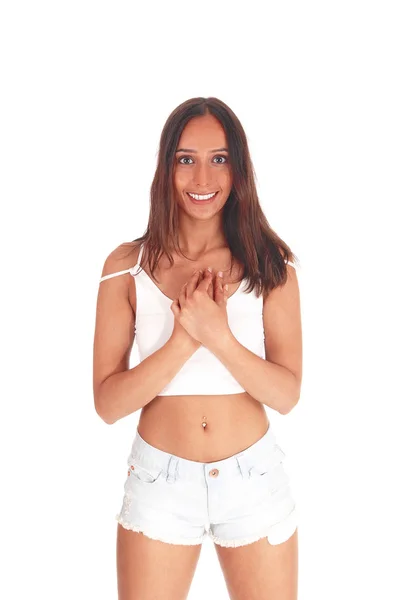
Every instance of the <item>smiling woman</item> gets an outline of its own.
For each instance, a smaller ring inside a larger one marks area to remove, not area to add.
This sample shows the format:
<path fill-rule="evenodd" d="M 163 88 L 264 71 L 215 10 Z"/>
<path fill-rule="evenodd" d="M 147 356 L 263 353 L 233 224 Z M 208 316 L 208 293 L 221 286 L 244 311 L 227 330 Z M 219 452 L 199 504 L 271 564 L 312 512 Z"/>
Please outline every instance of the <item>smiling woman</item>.
<path fill-rule="evenodd" d="M 241 597 L 253 597 L 254 589 L 275 590 L 294 600 L 297 590 L 297 509 L 284 465 L 285 453 L 278 442 L 264 407 L 286 414 L 296 405 L 300 397 L 302 348 L 299 289 L 292 251 L 271 228 L 259 204 L 246 137 L 240 121 L 229 107 L 218 98 L 193 98 L 178 106 L 168 118 L 161 135 L 157 166 L 151 189 L 151 207 L 148 227 L 142 238 L 121 245 L 109 254 L 104 264 L 98 296 L 94 351 L 94 399 L 97 412 L 109 425 L 141 409 L 138 426 L 127 458 L 128 474 L 118 520 L 118 583 L 124 594 L 138 595 L 149 580 L 153 597 L 170 588 L 170 598 L 185 597 L 192 579 L 203 539 L 208 535 L 214 542 L 229 590 L 239 585 Z M 129 356 L 136 338 L 140 363 L 129 369 Z M 179 570 L 165 568 L 178 562 Z"/>

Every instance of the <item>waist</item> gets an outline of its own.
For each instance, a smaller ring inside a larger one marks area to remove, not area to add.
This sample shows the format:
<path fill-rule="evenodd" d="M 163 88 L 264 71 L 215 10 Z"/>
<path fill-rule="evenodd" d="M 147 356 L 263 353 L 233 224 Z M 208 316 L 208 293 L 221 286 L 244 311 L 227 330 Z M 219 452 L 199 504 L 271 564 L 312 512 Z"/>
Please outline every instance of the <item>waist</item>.
<path fill-rule="evenodd" d="M 254 443 L 264 435 L 269 426 L 269 420 L 264 405 L 255 400 L 247 392 L 237 394 L 210 396 L 159 396 L 143 407 L 138 426 L 138 433 L 150 444 L 161 450 L 189 460 L 204 462 L 213 462 L 230 456 L 243 450 Z M 206 423 L 205 428 L 201 423 Z"/>

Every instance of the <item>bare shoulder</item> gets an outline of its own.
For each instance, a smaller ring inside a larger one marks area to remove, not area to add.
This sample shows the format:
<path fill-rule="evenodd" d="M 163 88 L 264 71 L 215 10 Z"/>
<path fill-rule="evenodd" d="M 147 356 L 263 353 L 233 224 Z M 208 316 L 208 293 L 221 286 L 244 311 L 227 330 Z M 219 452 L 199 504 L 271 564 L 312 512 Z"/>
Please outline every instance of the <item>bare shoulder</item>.
<path fill-rule="evenodd" d="M 101 277 L 116 273 L 133 267 L 137 263 L 140 244 L 139 242 L 126 242 L 121 244 L 109 253 L 104 262 Z"/>
<path fill-rule="evenodd" d="M 299 283 L 297 273 L 297 264 L 290 259 L 286 264 L 287 275 L 287 279 L 285 284 L 274 289 L 271 293 L 275 297 L 280 297 L 283 295 L 284 298 L 288 297 L 292 300 L 293 297 L 295 297 L 297 302 L 299 294 Z M 281 250 L 282 257 L 283 254 Z"/>
<path fill-rule="evenodd" d="M 100 280 L 100 291 L 104 294 L 120 294 L 127 297 L 135 316 L 136 308 L 136 293 L 134 277 L 129 274 L 129 270 L 137 264 L 140 247 L 140 242 L 126 242 L 121 244 L 113 250 L 110 253 L 105 259 Z"/>

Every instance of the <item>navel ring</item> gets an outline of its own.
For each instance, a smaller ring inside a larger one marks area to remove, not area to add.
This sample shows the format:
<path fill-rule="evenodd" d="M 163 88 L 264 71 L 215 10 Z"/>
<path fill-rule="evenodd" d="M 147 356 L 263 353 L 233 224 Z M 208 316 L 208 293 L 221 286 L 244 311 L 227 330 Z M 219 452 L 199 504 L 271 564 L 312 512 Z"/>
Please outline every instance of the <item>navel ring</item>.
<path fill-rule="evenodd" d="M 206 421 L 205 423 L 206 417 L 204 417 L 206 416 L 202 417 L 203 419 L 202 426 L 204 429 L 207 425 Z"/>

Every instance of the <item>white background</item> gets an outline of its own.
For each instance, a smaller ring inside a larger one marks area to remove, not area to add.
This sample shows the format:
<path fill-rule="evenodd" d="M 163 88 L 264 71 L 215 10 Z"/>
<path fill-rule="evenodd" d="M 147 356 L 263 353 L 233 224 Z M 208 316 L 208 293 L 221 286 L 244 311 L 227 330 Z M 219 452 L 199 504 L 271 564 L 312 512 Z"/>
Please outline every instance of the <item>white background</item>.
<path fill-rule="evenodd" d="M 216 96 L 228 104 L 237 115 L 247 133 L 261 204 L 270 224 L 298 255 L 304 344 L 302 393 L 298 405 L 286 416 L 267 410 L 287 457 L 286 464 L 300 509 L 299 600 L 397 599 L 398 590 L 396 574 L 397 504 L 396 367 L 397 363 L 396 222 L 392 216 L 397 200 L 397 20 L 393 2 L 377 1 L 293 2 L 92 2 L 84 1 L 7 1 L 0 9 L 1 111 L 1 347 L 1 556 L 0 596 L 9 600 L 35 596 L 43 599 L 116 599 L 116 514 L 121 504 L 128 452 L 138 421 L 138 412 L 109 427 L 95 414 L 92 389 L 92 350 L 98 282 L 106 256 L 120 243 L 139 237 L 145 230 L 160 133 L 167 117 L 178 104 L 194 96 Z M 213 546 L 206 540 L 188 598 L 229 598 Z"/>

